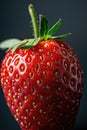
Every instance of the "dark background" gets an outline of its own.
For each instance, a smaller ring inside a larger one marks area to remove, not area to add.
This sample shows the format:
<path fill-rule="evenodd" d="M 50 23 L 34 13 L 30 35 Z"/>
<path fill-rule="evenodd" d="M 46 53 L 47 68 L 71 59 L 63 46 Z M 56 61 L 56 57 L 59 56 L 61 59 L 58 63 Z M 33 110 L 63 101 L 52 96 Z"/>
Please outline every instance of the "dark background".
<path fill-rule="evenodd" d="M 52 25 L 60 18 L 62 18 L 62 25 L 60 29 L 59 30 L 60 33 L 66 33 L 71 32 L 72 34 L 66 41 L 73 47 L 78 56 L 83 68 L 84 74 L 84 85 L 83 96 L 81 100 L 80 106 L 75 127 L 77 129 L 86 129 L 87 125 L 87 86 L 86 88 L 87 80 L 87 66 L 86 68 L 87 62 L 87 16 L 87 0 L 4 0 L 0 1 L 0 42 L 6 39 L 11 38 L 25 39 L 26 38 L 32 37 L 33 31 L 32 32 L 32 27 L 30 17 L 28 13 L 28 4 L 30 4 L 30 3 L 34 4 L 36 10 L 38 14 L 44 14 L 49 19 L 50 23 L 50 25 Z M 19 126 L 18 125 L 12 116 L 6 104 L 3 94 L 1 86 L 0 87 L 0 130 L 20 130 Z M 2 51 L 0 51 L 0 63 L 4 56 L 4 52 Z"/>

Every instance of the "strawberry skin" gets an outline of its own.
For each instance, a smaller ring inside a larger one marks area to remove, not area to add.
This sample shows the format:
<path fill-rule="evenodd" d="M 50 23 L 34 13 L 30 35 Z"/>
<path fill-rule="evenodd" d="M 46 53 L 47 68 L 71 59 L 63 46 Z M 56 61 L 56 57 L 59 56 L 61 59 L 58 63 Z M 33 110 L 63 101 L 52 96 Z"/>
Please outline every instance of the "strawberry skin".
<path fill-rule="evenodd" d="M 10 108 L 11 112 L 20 126 L 22 130 L 45 130 L 43 129 L 50 130 L 69 130 L 74 127 L 72 126 L 74 125 L 78 110 L 82 94 L 83 84 L 83 80 L 82 69 L 78 59 L 72 48 L 64 41 L 60 40 L 48 40 L 44 41 L 41 41 L 35 46 L 31 48 L 25 49 L 17 49 L 13 54 L 11 50 L 6 54 L 6 55 L 2 63 L 1 74 L 1 84 L 3 88 L 4 95 L 9 108 Z"/>

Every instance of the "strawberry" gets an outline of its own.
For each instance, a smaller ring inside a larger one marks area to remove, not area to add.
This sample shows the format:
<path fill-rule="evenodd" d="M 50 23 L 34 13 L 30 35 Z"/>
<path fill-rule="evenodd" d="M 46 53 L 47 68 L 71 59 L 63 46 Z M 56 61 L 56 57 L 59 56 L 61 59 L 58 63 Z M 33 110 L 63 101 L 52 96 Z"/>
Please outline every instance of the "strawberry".
<path fill-rule="evenodd" d="M 2 62 L 1 69 L 1 83 L 3 90 L 4 95 L 8 106 L 10 108 L 11 112 L 16 120 L 20 126 L 22 130 L 45 130 L 43 129 L 50 130 L 68 130 L 72 129 L 75 123 L 76 118 L 78 111 L 82 94 L 83 86 L 83 79 L 82 68 L 77 56 L 70 45 L 69 45 L 64 41 L 62 39 L 67 37 L 71 33 L 58 36 L 52 36 L 57 30 L 61 24 L 61 19 L 59 19 L 57 23 L 49 29 L 48 19 L 42 15 L 40 15 L 40 26 L 38 30 L 38 23 L 36 17 L 35 11 L 32 5 L 29 5 L 29 9 L 34 29 L 35 39 L 26 39 L 22 41 L 16 39 L 12 39 L 7 41 L 2 42 L 0 48 L 10 48 L 4 58 Z"/>

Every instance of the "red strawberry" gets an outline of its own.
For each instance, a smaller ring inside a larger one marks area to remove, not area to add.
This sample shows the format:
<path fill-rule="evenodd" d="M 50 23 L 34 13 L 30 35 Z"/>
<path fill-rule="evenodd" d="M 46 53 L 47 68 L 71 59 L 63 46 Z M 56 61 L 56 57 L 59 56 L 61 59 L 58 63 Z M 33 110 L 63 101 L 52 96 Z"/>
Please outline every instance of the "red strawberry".
<path fill-rule="evenodd" d="M 56 32 L 56 31 L 59 27 L 61 23 L 60 19 L 50 30 L 48 27 L 48 23 L 47 19 L 43 16 L 40 15 L 40 22 L 41 20 L 40 27 L 41 25 L 39 37 L 38 35 L 38 31 L 35 27 L 34 29 L 35 35 L 35 39 L 28 39 L 21 42 L 12 47 L 7 53 L 2 63 L 1 74 L 1 82 L 5 98 L 9 107 L 11 111 L 11 112 L 22 129 L 23 130 L 45 130 L 43 129 L 50 130 L 69 130 L 73 128 L 77 114 L 82 94 L 83 83 L 82 70 L 80 63 L 76 55 L 73 50 L 65 41 L 61 40 L 59 40 L 59 38 L 63 38 L 67 36 L 67 34 L 59 36 L 53 37 L 52 38 L 52 34 Z M 36 24 L 37 26 L 37 21 L 33 20 L 32 13 L 35 14 L 32 4 L 29 7 L 33 25 Z M 7 44 L 5 41 L 1 46 L 1 47 Z"/>

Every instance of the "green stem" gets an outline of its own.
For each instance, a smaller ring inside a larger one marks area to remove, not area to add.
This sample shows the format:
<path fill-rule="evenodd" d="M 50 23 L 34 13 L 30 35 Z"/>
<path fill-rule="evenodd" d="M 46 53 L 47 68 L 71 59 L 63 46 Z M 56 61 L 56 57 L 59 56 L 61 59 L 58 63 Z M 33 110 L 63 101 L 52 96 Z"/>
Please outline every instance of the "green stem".
<path fill-rule="evenodd" d="M 36 13 L 32 4 L 30 4 L 28 8 L 31 18 L 34 31 L 34 37 L 37 38 L 39 37 L 39 30 L 37 17 Z"/>

